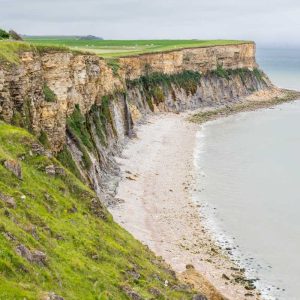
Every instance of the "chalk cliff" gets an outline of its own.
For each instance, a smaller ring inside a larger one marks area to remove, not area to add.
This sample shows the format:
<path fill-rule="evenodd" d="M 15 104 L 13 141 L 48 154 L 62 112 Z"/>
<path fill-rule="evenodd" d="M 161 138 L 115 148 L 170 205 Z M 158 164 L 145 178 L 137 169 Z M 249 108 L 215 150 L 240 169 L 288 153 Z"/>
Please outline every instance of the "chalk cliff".
<path fill-rule="evenodd" d="M 110 176 L 118 171 L 113 157 L 118 154 L 125 139 L 132 134 L 134 125 L 148 114 L 163 111 L 176 112 L 235 101 L 258 90 L 270 88 L 271 84 L 267 77 L 259 70 L 255 60 L 255 43 L 243 43 L 238 45 L 219 46 L 185 49 L 126 57 L 108 61 L 93 55 L 68 52 L 50 51 L 29 51 L 20 53 L 20 64 L 0 64 L 0 118 L 7 122 L 26 127 L 41 139 L 79 177 L 90 184 L 100 195 Z M 105 198 L 108 203 L 111 196 L 105 192 Z"/>

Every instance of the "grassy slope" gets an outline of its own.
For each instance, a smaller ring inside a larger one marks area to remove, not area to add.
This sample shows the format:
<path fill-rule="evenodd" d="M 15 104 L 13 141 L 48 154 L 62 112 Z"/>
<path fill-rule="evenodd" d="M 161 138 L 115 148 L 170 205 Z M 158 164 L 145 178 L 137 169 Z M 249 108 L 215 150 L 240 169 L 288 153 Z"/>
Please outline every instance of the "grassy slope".
<path fill-rule="evenodd" d="M 0 39 L 0 61 L 6 61 L 12 63 L 17 63 L 19 60 L 19 53 L 25 51 L 29 51 L 35 48 L 30 45 L 31 44 L 25 43 L 6 41 L 1 41 Z"/>
<path fill-rule="evenodd" d="M 28 39 L 27 41 L 35 45 L 65 46 L 75 50 L 89 51 L 97 54 L 103 57 L 117 57 L 131 55 L 167 51 L 184 48 L 201 47 L 220 45 L 237 44 L 244 43 L 247 41 L 225 40 L 88 40 L 66 39 L 54 39 L 44 38 L 36 38 Z"/>
<path fill-rule="evenodd" d="M 36 141 L 27 131 L 0 122 L 0 162 L 7 159 L 20 159 L 23 173 L 23 180 L 18 179 L 0 163 L 0 190 L 2 194 L 13 196 L 17 204 L 16 208 L 10 208 L 0 199 L 0 299 L 41 299 L 44 292 L 52 291 L 68 299 L 128 299 L 121 286 L 128 286 L 147 299 L 153 298 L 158 299 L 192 299 L 191 293 L 188 289 L 179 291 L 173 288 L 178 283 L 171 273 L 150 251 L 114 222 L 104 208 L 100 207 L 97 212 L 103 217 L 97 217 L 90 207 L 91 200 L 95 197 L 94 193 L 85 186 L 71 174 L 51 176 L 45 173 L 45 166 L 52 164 L 59 165 L 59 162 L 52 158 L 30 152 L 32 145 Z M 21 244 L 25 245 L 28 249 L 41 251 L 47 254 L 47 266 L 41 266 L 35 263 L 31 263 L 16 253 L 15 248 Z M 165 296 L 153 296 L 148 290 L 153 287 L 159 290 Z M 140 278 L 130 275 L 130 270 L 139 274 Z M 165 288 L 164 281 L 169 280 L 169 286 Z"/>
<path fill-rule="evenodd" d="M 78 53 L 74 50 L 70 50 L 69 48 L 60 46 L 42 45 L 34 45 L 30 43 L 27 42 L 11 41 L 0 40 L 0 63 L 3 62 L 7 62 L 15 64 L 18 64 L 20 60 L 20 53 L 28 51 L 45 52 L 58 51 L 63 52 L 61 51 L 67 52 L 71 51 L 74 53 Z M 0 66 L 3 67 L 3 65 Z"/>

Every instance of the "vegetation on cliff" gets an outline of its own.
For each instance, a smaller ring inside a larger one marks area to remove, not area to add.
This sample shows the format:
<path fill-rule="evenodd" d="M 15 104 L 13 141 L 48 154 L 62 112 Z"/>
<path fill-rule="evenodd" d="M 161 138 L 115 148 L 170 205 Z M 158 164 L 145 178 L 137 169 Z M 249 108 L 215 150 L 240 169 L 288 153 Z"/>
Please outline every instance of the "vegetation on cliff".
<path fill-rule="evenodd" d="M 43 89 L 43 91 L 46 103 L 47 102 L 54 102 L 58 99 L 57 98 L 54 92 L 49 88 L 47 84 L 44 84 Z"/>
<path fill-rule="evenodd" d="M 150 73 L 139 78 L 135 80 L 127 80 L 127 87 L 130 88 L 137 87 L 145 94 L 145 98 L 150 108 L 153 112 L 154 108 L 153 103 L 156 105 L 164 101 L 167 93 L 174 88 L 180 88 L 184 90 L 188 94 L 193 94 L 196 92 L 201 76 L 199 72 L 189 71 L 184 71 L 176 74 Z M 176 97 L 173 98 L 176 100 Z"/>
<path fill-rule="evenodd" d="M 90 168 L 92 164 L 90 154 L 99 159 L 99 153 L 103 152 L 104 148 L 111 147 L 111 143 L 117 142 L 118 138 L 118 134 L 116 130 L 116 123 L 119 122 L 114 114 L 113 101 L 124 103 L 124 108 L 122 120 L 126 136 L 130 135 L 132 124 L 130 113 L 126 113 L 127 105 L 136 105 L 130 92 L 139 90 L 145 105 L 152 111 L 161 104 L 166 103 L 166 99 L 180 106 L 180 99 L 178 99 L 178 93 L 181 89 L 187 95 L 194 95 L 201 86 L 201 78 L 204 82 L 210 80 L 228 81 L 228 83 L 237 82 L 242 86 L 246 94 L 258 89 L 258 84 L 268 84 L 264 82 L 264 75 L 260 70 L 238 69 L 225 69 L 220 66 L 215 70 L 210 71 L 205 74 L 193 71 L 184 71 L 176 74 L 152 73 L 151 70 L 145 71 L 146 75 L 140 77 L 134 80 L 127 80 L 125 91 L 110 95 L 103 96 L 101 103 L 93 105 L 88 113 L 83 115 L 80 109 L 79 105 L 75 105 L 74 112 L 67 118 L 67 135 L 74 142 L 81 157 L 78 161 L 79 165 L 74 162 L 67 146 L 56 156 L 61 162 L 61 163 L 80 179 L 83 179 L 78 168 L 82 168 L 83 173 L 86 173 Z"/>
<path fill-rule="evenodd" d="M 46 53 L 57 52 L 69 52 L 75 54 L 84 54 L 84 52 L 69 49 L 69 48 L 61 46 L 41 45 L 34 45 L 28 42 L 16 41 L 0 40 L 0 62 L 6 62 L 12 64 L 19 64 L 20 62 L 20 55 L 25 52 L 32 52 L 37 54 L 39 53 L 43 53 L 48 52 Z"/>
<path fill-rule="evenodd" d="M 0 259 L 0 299 L 41 299 L 51 292 L 67 299 L 138 299 L 142 298 L 169 299 L 191 299 L 193 292 L 186 286 L 180 285 L 173 273 L 144 246 L 114 222 L 95 194 L 73 175 L 69 172 L 38 143 L 35 138 L 23 129 L 0 123 L 0 240 L 1 244 Z"/>
<path fill-rule="evenodd" d="M 263 72 L 257 68 L 255 68 L 252 70 L 248 69 L 248 68 L 228 69 L 223 68 L 223 66 L 222 65 L 218 65 L 216 69 L 209 72 L 219 77 L 229 80 L 231 76 L 235 75 L 239 75 L 239 76 L 244 83 L 245 81 L 245 79 L 249 76 L 254 75 L 258 81 L 264 81 L 264 76 L 265 76 Z"/>
<path fill-rule="evenodd" d="M 20 53 L 27 51 L 30 51 L 36 49 L 28 43 L 19 42 L 5 41 L 0 41 L 0 62 L 2 61 L 12 63 L 18 63 L 20 59 Z"/>
<path fill-rule="evenodd" d="M 94 125 L 96 134 L 100 142 L 103 146 L 107 146 L 107 132 L 110 128 L 112 132 L 116 137 L 116 132 L 112 115 L 110 109 L 110 102 L 116 96 L 112 95 L 109 96 L 103 96 L 100 105 L 92 105 L 90 112 L 86 115 L 82 114 L 79 106 L 76 104 L 74 110 L 67 120 L 67 133 L 79 149 L 82 155 L 82 161 L 84 169 L 90 170 L 89 169 L 92 163 L 88 152 L 92 152 L 97 155 L 97 146 L 90 128 Z M 76 169 L 70 155 L 67 152 L 67 147 L 58 156 L 58 158 L 62 163 L 66 167 L 80 178 Z"/>

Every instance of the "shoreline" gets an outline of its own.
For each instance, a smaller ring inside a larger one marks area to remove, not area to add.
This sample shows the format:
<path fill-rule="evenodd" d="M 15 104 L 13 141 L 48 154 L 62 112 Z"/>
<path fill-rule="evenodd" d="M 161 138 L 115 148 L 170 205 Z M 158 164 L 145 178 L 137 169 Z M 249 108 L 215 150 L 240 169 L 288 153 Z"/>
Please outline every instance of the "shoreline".
<path fill-rule="evenodd" d="M 121 168 L 121 178 L 116 197 L 120 200 L 119 204 L 109 209 L 115 220 L 136 238 L 146 244 L 157 255 L 161 256 L 178 274 L 183 281 L 191 284 L 210 299 L 260 299 L 260 292 L 254 288 L 252 282 L 246 278 L 245 271 L 235 264 L 222 248 L 216 245 L 212 236 L 204 223 L 204 218 L 199 211 L 199 206 L 193 200 L 192 194 L 196 191 L 195 178 L 194 153 L 196 141 L 196 135 L 199 130 L 199 124 L 211 120 L 237 112 L 269 107 L 298 98 L 300 93 L 275 90 L 252 95 L 241 102 L 230 106 L 203 109 L 199 112 L 188 112 L 180 114 L 173 114 L 165 113 L 150 116 L 145 123 L 138 128 L 136 139 L 130 141 L 123 151 L 122 158 L 117 158 Z M 188 122 L 192 119 L 196 123 Z"/>

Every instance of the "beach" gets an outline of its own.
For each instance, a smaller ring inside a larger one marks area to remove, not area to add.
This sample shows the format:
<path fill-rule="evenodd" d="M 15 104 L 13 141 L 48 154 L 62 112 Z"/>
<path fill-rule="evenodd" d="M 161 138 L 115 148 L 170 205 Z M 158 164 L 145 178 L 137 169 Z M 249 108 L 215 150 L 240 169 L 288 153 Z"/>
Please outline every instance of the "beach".
<path fill-rule="evenodd" d="M 208 295 L 209 299 L 258 299 L 258 293 L 252 290 L 253 286 L 244 280 L 244 270 L 240 270 L 218 246 L 216 246 L 210 234 L 204 227 L 198 206 L 192 201 L 192 195 L 195 190 L 194 158 L 195 136 L 200 126 L 187 121 L 189 114 L 160 114 L 149 117 L 145 123 L 138 128 L 136 139 L 130 140 L 118 161 L 121 167 L 122 177 L 117 192 L 119 204 L 109 209 L 115 220 L 127 230 L 165 260 L 179 275 L 184 280 L 192 283 Z M 201 275 L 195 276 L 195 271 Z M 192 269 L 192 275 L 188 276 Z"/>

